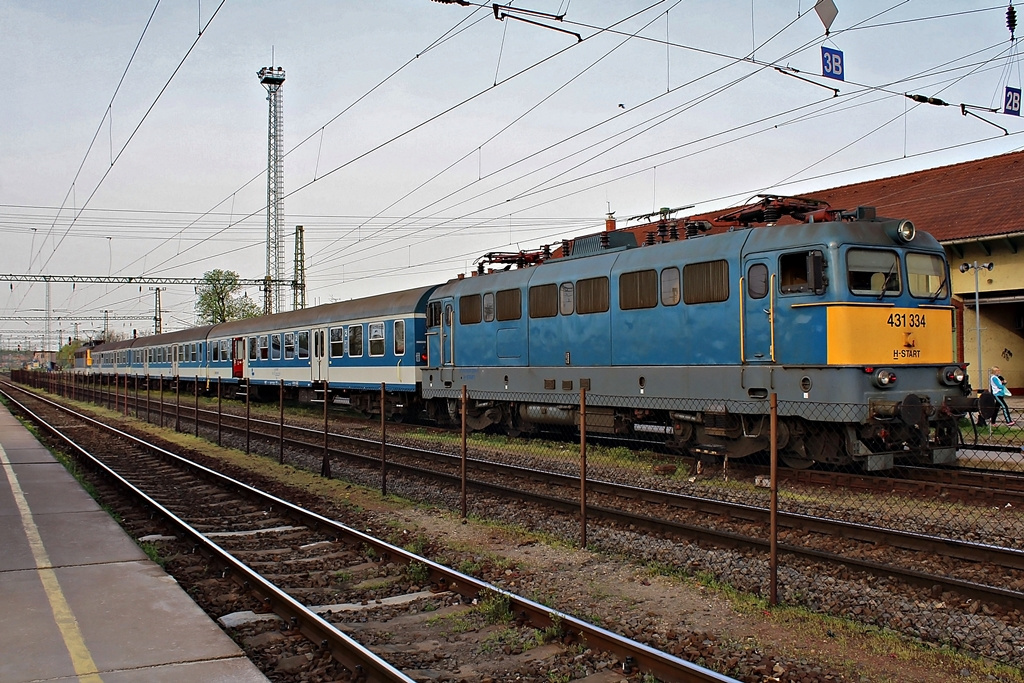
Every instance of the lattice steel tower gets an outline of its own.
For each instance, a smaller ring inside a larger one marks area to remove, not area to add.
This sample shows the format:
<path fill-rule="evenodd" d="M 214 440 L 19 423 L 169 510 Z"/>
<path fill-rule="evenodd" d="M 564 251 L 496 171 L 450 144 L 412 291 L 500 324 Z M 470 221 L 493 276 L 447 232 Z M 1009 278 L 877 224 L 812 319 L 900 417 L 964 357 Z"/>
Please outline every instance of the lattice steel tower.
<path fill-rule="evenodd" d="M 284 182 L 283 115 L 283 99 L 282 88 L 286 77 L 282 67 L 264 67 L 257 74 L 268 93 L 269 111 L 268 140 L 267 213 L 267 243 L 266 276 L 272 280 L 263 308 L 267 314 L 281 312 L 284 299 L 285 277 L 284 247 L 281 227 L 284 220 L 283 211 Z"/>

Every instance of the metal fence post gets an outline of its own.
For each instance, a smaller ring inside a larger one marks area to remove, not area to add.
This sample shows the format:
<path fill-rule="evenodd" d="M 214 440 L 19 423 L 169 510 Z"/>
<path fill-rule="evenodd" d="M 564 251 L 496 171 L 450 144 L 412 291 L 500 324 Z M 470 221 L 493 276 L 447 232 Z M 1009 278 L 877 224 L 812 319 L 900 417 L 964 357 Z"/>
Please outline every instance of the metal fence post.
<path fill-rule="evenodd" d="M 175 398 L 176 402 L 175 411 L 175 424 L 174 429 L 176 432 L 180 431 L 180 376 L 176 375 L 174 379 L 175 385 Z"/>
<path fill-rule="evenodd" d="M 323 402 L 324 406 L 323 413 L 324 422 L 323 443 L 323 455 L 321 469 L 321 477 L 330 478 L 331 474 L 329 456 L 329 447 L 328 443 L 329 439 L 328 404 L 329 384 L 326 378 L 323 382 Z"/>
<path fill-rule="evenodd" d="M 770 595 L 769 604 L 773 606 L 777 605 L 777 543 L 778 539 L 777 524 L 778 491 L 777 470 L 778 457 L 777 440 L 777 394 L 773 392 L 770 396 L 770 450 L 771 454 L 770 477 L 770 558 L 769 566 L 770 570 Z"/>
<path fill-rule="evenodd" d="M 586 388 L 581 386 L 580 391 L 580 487 L 581 523 L 581 548 L 586 548 L 587 544 L 587 460 L 586 431 Z"/>
<path fill-rule="evenodd" d="M 159 376 L 159 390 L 158 401 L 159 421 L 159 425 L 162 429 L 164 425 L 164 401 L 163 396 L 164 392 L 162 372 Z"/>
<path fill-rule="evenodd" d="M 217 428 L 217 445 L 222 446 L 222 378 L 218 376 L 217 381 Z"/>
<path fill-rule="evenodd" d="M 250 411 L 250 397 L 251 389 L 247 380 L 245 384 L 245 444 L 246 442 L 245 452 L 248 456 L 250 453 L 250 444 L 251 440 L 250 425 L 250 420 L 251 416 Z"/>
<path fill-rule="evenodd" d="M 386 392 L 385 383 L 381 383 L 380 394 L 381 430 L 380 436 L 381 440 L 381 486 L 382 496 L 387 496 L 387 477 L 386 454 Z"/>
<path fill-rule="evenodd" d="M 279 379 L 279 464 L 284 464 L 284 459 L 284 383 L 284 379 Z"/>
<path fill-rule="evenodd" d="M 199 435 L 200 422 L 199 409 L 199 376 L 195 376 L 194 392 L 195 404 L 194 402 L 195 435 L 198 439 Z"/>
<path fill-rule="evenodd" d="M 464 520 L 467 516 L 467 386 L 463 383 L 461 391 L 461 463 L 460 470 L 461 492 L 461 515 Z"/>

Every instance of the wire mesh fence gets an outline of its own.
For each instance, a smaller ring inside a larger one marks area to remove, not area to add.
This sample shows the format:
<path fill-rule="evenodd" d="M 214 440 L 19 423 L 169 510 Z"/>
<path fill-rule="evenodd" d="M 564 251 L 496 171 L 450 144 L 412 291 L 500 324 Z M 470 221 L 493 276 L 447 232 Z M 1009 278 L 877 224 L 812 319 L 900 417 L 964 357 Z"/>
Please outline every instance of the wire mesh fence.
<path fill-rule="evenodd" d="M 676 400 L 569 393 L 484 395 L 467 394 L 435 407 L 431 420 L 415 425 L 398 425 L 396 407 L 412 397 L 391 397 L 382 386 L 377 408 L 368 394 L 355 405 L 363 417 L 338 412 L 347 402 L 339 391 L 316 403 L 286 407 L 284 383 L 262 387 L 258 404 L 238 396 L 239 388 L 180 378 L 152 378 L 141 386 L 123 377 L 15 371 L 12 379 L 164 426 L 221 442 L 223 403 L 229 402 L 235 433 L 230 443 L 331 476 L 342 433 L 359 439 L 369 482 L 375 479 L 386 494 L 389 480 L 404 465 L 421 464 L 436 455 L 435 466 L 469 481 L 463 490 L 470 498 L 483 483 L 497 483 L 529 493 L 543 493 L 581 504 L 604 484 L 630 487 L 633 509 L 660 494 L 768 509 L 773 495 L 771 472 L 773 445 L 778 465 L 775 490 L 779 512 L 1015 549 L 1024 544 L 1024 420 L 1019 420 L 1024 403 L 1011 399 L 1006 412 L 983 399 L 978 412 L 960 415 L 918 404 L 898 411 L 887 405 L 818 403 L 806 401 L 777 402 L 773 420 L 772 401 Z M 306 456 L 287 455 L 283 439 L 285 421 L 308 429 Z M 709 514 L 693 512 L 689 523 L 715 525 Z M 586 540 L 586 511 L 582 506 L 580 540 Z M 759 529 L 767 541 L 769 526 Z"/>

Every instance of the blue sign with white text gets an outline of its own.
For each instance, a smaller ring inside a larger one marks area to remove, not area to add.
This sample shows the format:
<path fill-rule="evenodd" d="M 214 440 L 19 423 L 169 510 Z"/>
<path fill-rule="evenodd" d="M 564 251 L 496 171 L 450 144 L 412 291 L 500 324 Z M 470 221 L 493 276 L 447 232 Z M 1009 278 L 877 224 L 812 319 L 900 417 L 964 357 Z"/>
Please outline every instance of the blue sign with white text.
<path fill-rule="evenodd" d="M 822 59 L 822 74 L 823 76 L 839 80 L 845 80 L 844 75 L 844 68 L 843 53 L 839 50 L 834 49 L 823 46 L 821 47 Z"/>
<path fill-rule="evenodd" d="M 1004 109 L 1003 113 L 1018 116 L 1020 116 L 1021 102 L 1021 89 L 1017 88 L 1007 87 L 1005 88 L 1004 103 Z"/>

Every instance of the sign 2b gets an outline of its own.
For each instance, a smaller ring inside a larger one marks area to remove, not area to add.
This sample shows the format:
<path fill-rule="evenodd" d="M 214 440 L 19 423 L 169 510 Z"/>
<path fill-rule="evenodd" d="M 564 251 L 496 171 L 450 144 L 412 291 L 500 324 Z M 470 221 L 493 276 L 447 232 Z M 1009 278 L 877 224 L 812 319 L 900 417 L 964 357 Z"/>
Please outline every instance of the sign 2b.
<path fill-rule="evenodd" d="M 1017 88 L 1005 87 L 1004 108 L 1003 113 L 1018 116 L 1020 116 L 1021 102 L 1021 89 Z"/>
<path fill-rule="evenodd" d="M 822 63 L 822 75 L 831 78 L 838 80 L 845 80 L 845 74 L 843 53 L 839 50 L 823 46 L 821 47 Z"/>

